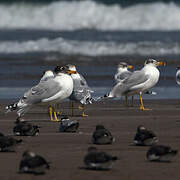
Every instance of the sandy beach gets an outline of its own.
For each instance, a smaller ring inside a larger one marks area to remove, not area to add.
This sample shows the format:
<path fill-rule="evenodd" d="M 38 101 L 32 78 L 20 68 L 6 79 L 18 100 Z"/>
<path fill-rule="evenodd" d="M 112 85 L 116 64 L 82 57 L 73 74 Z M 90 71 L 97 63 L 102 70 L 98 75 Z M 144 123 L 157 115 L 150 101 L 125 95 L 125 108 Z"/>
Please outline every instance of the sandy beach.
<path fill-rule="evenodd" d="M 176 149 L 180 149 L 179 135 L 180 117 L 180 100 L 145 100 L 144 102 L 145 106 L 153 109 L 150 111 L 145 111 L 143 112 L 138 109 L 138 104 L 136 101 L 134 107 L 124 107 L 121 101 L 107 101 L 95 103 L 87 106 L 86 111 L 89 115 L 88 117 L 84 118 L 80 117 L 80 112 L 76 110 L 75 113 L 75 117 L 68 116 L 72 119 L 78 120 L 80 124 L 79 129 L 77 133 L 62 133 L 58 132 L 59 124 L 58 122 L 50 122 L 48 119 L 47 108 L 37 107 L 33 108 L 25 115 L 25 119 L 41 126 L 40 132 L 39 136 L 33 137 L 16 137 L 21 138 L 25 141 L 17 148 L 16 153 L 0 153 L 1 167 L 0 179 L 7 180 L 32 180 L 42 180 L 56 180 L 60 179 L 65 180 L 91 180 L 95 178 L 106 180 L 113 179 L 133 180 L 144 179 L 148 180 L 152 179 L 175 180 L 179 180 L 179 174 L 180 162 L 179 155 L 170 163 L 151 163 L 146 160 L 146 152 L 149 147 L 142 147 L 132 146 L 132 141 L 136 131 L 137 126 L 141 124 L 155 132 L 159 139 L 159 144 L 169 145 Z M 92 171 L 83 169 L 83 158 L 87 151 L 88 147 L 93 145 L 91 141 L 92 132 L 97 124 L 102 124 L 112 132 L 116 140 L 112 145 L 95 145 L 99 149 L 108 152 L 119 157 L 119 160 L 115 162 L 115 163 L 111 171 Z M 45 175 L 37 176 L 29 174 L 18 174 L 18 169 L 22 154 L 27 149 L 35 152 L 44 156 L 47 160 L 51 162 L 51 168 Z M 14 121 L 16 118 L 16 113 L 3 114 L 4 107 L 10 102 L 2 99 L 1 104 L 0 120 L 1 126 L 0 131 L 6 134 L 12 134 L 12 130 L 14 126 Z M 69 114 L 71 111 L 67 109 L 68 103 L 66 102 L 59 105 L 63 110 L 63 114 Z"/>

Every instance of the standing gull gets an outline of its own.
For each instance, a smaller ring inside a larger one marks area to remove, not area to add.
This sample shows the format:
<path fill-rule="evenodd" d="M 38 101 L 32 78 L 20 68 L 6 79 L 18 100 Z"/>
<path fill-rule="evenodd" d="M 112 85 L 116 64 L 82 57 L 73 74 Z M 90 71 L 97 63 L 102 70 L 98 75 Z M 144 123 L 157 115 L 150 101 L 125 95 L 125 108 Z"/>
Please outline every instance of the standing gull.
<path fill-rule="evenodd" d="M 149 110 L 144 108 L 142 97 L 142 94 L 154 86 L 155 86 L 159 79 L 160 73 L 158 69 L 157 70 L 157 66 L 161 66 L 166 64 L 163 62 L 159 62 L 153 59 L 148 59 L 150 60 L 145 61 L 144 67 L 140 70 L 139 71 L 135 71 L 127 78 L 124 81 L 120 82 L 116 85 L 113 88 L 108 95 L 105 96 L 110 98 L 119 97 L 120 97 L 124 95 L 131 96 L 129 95 L 139 94 L 140 106 L 140 110 Z"/>
<path fill-rule="evenodd" d="M 114 78 L 117 84 L 118 83 L 123 81 L 127 78 L 133 73 L 127 69 L 131 69 L 134 67 L 131 65 L 129 65 L 125 62 L 120 62 L 118 65 L 117 72 L 114 77 Z M 125 105 L 129 104 L 127 102 L 127 95 L 125 95 Z M 132 106 L 133 104 L 133 95 L 132 97 Z"/>
<path fill-rule="evenodd" d="M 114 77 L 114 78 L 116 82 L 117 83 L 121 82 L 132 74 L 132 72 L 127 69 L 131 69 L 134 67 L 131 65 L 129 65 L 125 62 L 120 62 L 118 65 L 117 72 Z"/>
<path fill-rule="evenodd" d="M 39 82 L 39 84 L 33 87 L 28 91 L 24 94 L 24 95 L 19 101 L 19 102 L 6 106 L 6 112 L 10 112 L 16 110 L 19 117 L 23 116 L 31 107 L 37 104 L 44 105 L 49 105 L 50 107 L 59 102 L 67 98 L 71 95 L 73 88 L 73 82 L 71 76 L 70 77 L 71 71 L 65 66 L 62 67 L 57 69 L 56 74 L 54 78 L 49 78 L 48 80 L 44 81 L 43 80 Z M 51 109 L 50 110 L 50 120 L 53 121 L 59 121 L 56 115 L 55 109 L 53 108 Z M 54 113 L 54 120 L 52 114 L 52 113 Z"/>
<path fill-rule="evenodd" d="M 84 105 L 93 103 L 92 102 L 92 99 L 91 94 L 93 91 L 91 90 L 83 76 L 77 72 L 76 67 L 73 65 L 67 65 L 68 69 L 71 70 L 72 73 L 71 76 L 73 80 L 73 91 L 70 97 L 69 98 L 72 102 L 72 116 L 73 114 L 73 101 L 81 103 L 81 106 L 78 107 L 79 109 L 84 110 Z M 84 117 L 89 116 L 85 114 L 83 110 L 82 115 Z"/>
<path fill-rule="evenodd" d="M 42 81 L 46 81 L 55 77 L 54 73 L 52 72 L 54 71 L 49 70 L 45 70 L 47 71 L 44 71 L 41 79 L 39 80 Z"/>

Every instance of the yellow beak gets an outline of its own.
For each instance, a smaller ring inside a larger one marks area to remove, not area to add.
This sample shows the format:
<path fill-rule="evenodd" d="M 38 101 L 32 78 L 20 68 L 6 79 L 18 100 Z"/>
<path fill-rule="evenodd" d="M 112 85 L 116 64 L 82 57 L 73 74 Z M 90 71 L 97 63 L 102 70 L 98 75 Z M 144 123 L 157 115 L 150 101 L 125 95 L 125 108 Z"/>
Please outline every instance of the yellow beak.
<path fill-rule="evenodd" d="M 166 63 L 161 61 L 156 64 L 159 66 L 166 66 Z"/>
<path fill-rule="evenodd" d="M 133 69 L 134 67 L 132 65 L 128 65 L 128 69 Z"/>
<path fill-rule="evenodd" d="M 70 70 L 68 70 L 67 73 L 70 74 L 76 74 L 76 71 Z"/>

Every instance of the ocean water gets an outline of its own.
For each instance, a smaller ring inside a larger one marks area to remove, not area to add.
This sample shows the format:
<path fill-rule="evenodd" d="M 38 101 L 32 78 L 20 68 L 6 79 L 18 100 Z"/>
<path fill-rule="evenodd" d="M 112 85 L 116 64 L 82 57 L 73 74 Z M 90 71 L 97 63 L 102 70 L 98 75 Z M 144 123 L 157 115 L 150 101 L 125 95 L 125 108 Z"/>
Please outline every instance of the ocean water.
<path fill-rule="evenodd" d="M 180 62 L 180 2 L 167 0 L 162 1 L 148 0 L 52 0 L 0 0 L 0 60 L 1 74 L 0 81 L 1 85 L 0 90 L 0 98 L 17 98 L 21 96 L 26 89 L 38 83 L 40 77 L 42 72 L 47 69 L 53 69 L 55 63 L 69 63 L 73 58 L 73 63 L 77 65 L 80 72 L 87 78 L 90 85 L 95 91 L 95 96 L 103 95 L 111 88 L 114 82 L 113 77 L 116 70 L 116 66 L 119 61 L 126 61 L 136 66 L 137 69 L 142 67 L 145 59 L 150 58 L 154 58 L 168 62 L 168 67 L 161 69 L 162 73 L 162 77 L 155 90 L 161 92 L 158 97 L 161 98 L 177 98 L 179 94 L 179 88 L 176 84 L 175 79 L 176 67 Z"/>

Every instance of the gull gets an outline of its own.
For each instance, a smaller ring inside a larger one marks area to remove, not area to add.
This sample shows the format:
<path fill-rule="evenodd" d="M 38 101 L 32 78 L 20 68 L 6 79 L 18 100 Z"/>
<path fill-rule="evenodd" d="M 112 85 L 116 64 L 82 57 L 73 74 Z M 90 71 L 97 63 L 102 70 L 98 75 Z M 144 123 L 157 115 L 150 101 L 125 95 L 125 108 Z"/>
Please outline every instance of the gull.
<path fill-rule="evenodd" d="M 180 66 L 178 66 L 177 69 L 178 69 L 176 73 L 176 81 L 179 86 L 180 84 Z"/>
<path fill-rule="evenodd" d="M 131 65 L 129 65 L 125 62 L 120 62 L 118 65 L 117 72 L 114 77 L 114 78 L 116 82 L 117 83 L 121 82 L 132 74 L 132 72 L 127 69 L 131 69 L 134 67 Z"/>
<path fill-rule="evenodd" d="M 114 77 L 114 78 L 116 82 L 117 83 L 121 82 L 127 78 L 133 73 L 127 69 L 133 69 L 133 66 L 131 65 L 129 65 L 125 62 L 120 62 L 118 65 L 117 72 Z M 127 95 L 125 95 L 125 102 L 126 106 L 128 104 L 127 101 Z M 132 97 L 132 105 L 133 103 L 133 95 Z"/>
<path fill-rule="evenodd" d="M 116 139 L 112 136 L 111 132 L 102 125 L 97 125 L 95 131 L 93 132 L 92 139 L 92 143 L 95 144 L 112 144 L 115 140 Z"/>
<path fill-rule="evenodd" d="M 140 125 L 137 127 L 137 131 L 136 134 L 134 138 L 134 144 L 140 146 L 150 146 L 158 142 L 158 139 L 154 132 L 153 132 L 150 130 L 149 130 L 142 125 Z"/>
<path fill-rule="evenodd" d="M 50 70 L 46 70 L 45 72 L 44 70 L 41 80 L 40 78 L 40 82 L 45 81 L 46 81 L 55 77 L 54 73 L 52 73 L 54 72 Z"/>
<path fill-rule="evenodd" d="M 90 147 L 88 148 L 88 152 L 85 156 L 84 159 L 84 163 L 86 168 L 92 170 L 110 170 L 112 168 L 114 161 L 115 161 L 119 158 L 115 156 L 112 156 L 112 155 L 102 151 L 97 151 L 99 150 L 95 147 Z"/>
<path fill-rule="evenodd" d="M 19 136 L 35 136 L 39 135 L 39 129 L 40 127 L 36 125 L 34 125 L 26 121 L 22 118 L 18 117 L 16 121 L 15 122 L 16 125 L 15 126 L 13 129 L 13 131 L 14 135 Z"/>
<path fill-rule="evenodd" d="M 19 169 L 19 173 L 31 173 L 36 175 L 45 174 L 46 169 L 49 169 L 50 168 L 49 164 L 50 163 L 46 161 L 45 158 L 40 155 L 38 155 L 31 151 L 25 151 L 23 154 L 22 160 L 20 162 Z"/>
<path fill-rule="evenodd" d="M 150 110 L 146 108 L 144 108 L 142 97 L 142 94 L 148 90 L 156 85 L 159 79 L 160 73 L 158 69 L 157 70 L 157 66 L 162 66 L 166 64 L 163 62 L 159 62 L 153 59 L 149 59 L 145 61 L 144 66 L 142 69 L 138 71 L 134 71 L 129 77 L 115 85 L 113 88 L 105 97 L 112 98 L 117 97 L 121 97 L 124 95 L 131 96 L 129 95 L 139 94 L 140 106 L 140 110 Z"/>
<path fill-rule="evenodd" d="M 152 145 L 148 151 L 147 150 L 146 156 L 147 160 L 152 161 L 166 162 L 170 162 L 172 158 L 176 155 L 177 155 L 178 151 L 178 150 L 173 149 L 169 146 L 163 145 L 153 145 L 153 147 Z"/>
<path fill-rule="evenodd" d="M 15 147 L 20 143 L 22 143 L 22 139 L 20 139 L 18 140 L 10 136 L 6 136 L 2 133 L 0 133 L 0 152 L 15 152 Z"/>
<path fill-rule="evenodd" d="M 59 131 L 62 132 L 73 132 L 71 133 L 76 132 L 77 132 L 79 126 L 79 122 L 75 120 L 71 120 L 66 116 L 65 116 L 61 118 L 60 126 L 59 127 Z"/>
<path fill-rule="evenodd" d="M 91 93 L 93 92 L 88 85 L 85 79 L 82 75 L 78 73 L 75 66 L 70 64 L 68 65 L 67 65 L 69 70 L 74 73 L 72 73 L 71 76 L 73 80 L 73 91 L 70 97 L 69 98 L 72 102 L 72 116 L 73 114 L 73 101 L 80 103 L 82 106 L 77 107 L 82 110 L 84 110 L 84 106 L 84 105 L 93 103 L 92 102 L 92 100 Z M 83 118 L 84 117 L 88 116 L 88 115 L 84 113 L 84 111 L 82 113 Z"/>
<path fill-rule="evenodd" d="M 17 102 L 13 104 L 9 105 L 5 107 L 6 112 L 17 111 L 18 118 L 24 115 L 31 107 L 38 104 L 41 105 L 49 105 L 49 107 L 50 107 L 69 97 L 71 95 L 73 88 L 73 82 L 71 76 L 70 77 L 71 71 L 66 66 L 60 67 L 59 66 L 55 68 L 55 72 L 56 74 L 54 78 L 50 78 L 46 81 L 42 80 L 39 83 L 39 84 L 33 87 L 26 92 L 25 93 L 23 97 Z M 53 121 L 59 121 L 59 119 L 58 119 L 54 108 L 50 108 L 50 120 Z M 54 118 L 53 120 L 52 113 L 54 113 Z"/>

